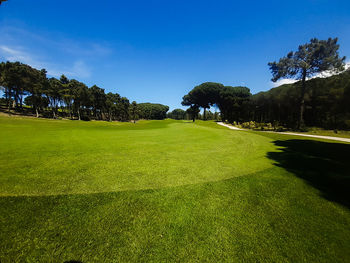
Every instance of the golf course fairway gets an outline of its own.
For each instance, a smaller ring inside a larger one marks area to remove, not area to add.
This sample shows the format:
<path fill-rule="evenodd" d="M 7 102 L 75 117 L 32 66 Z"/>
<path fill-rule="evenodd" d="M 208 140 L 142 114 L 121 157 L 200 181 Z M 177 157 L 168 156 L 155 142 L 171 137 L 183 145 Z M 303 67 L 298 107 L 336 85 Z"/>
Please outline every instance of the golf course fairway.
<path fill-rule="evenodd" d="M 350 258 L 350 206 L 348 189 L 350 185 L 350 144 L 278 134 L 246 131 L 234 131 L 210 121 L 140 121 L 135 124 L 115 122 L 55 120 L 0 116 L 0 262 L 124 262 L 218 262 L 222 261 L 239 262 L 347 262 Z"/>

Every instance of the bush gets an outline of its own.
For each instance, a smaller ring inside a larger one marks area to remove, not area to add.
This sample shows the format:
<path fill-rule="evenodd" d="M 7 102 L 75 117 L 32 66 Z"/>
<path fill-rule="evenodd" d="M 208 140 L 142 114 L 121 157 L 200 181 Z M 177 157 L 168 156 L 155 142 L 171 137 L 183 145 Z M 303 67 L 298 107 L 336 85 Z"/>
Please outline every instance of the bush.
<path fill-rule="evenodd" d="M 81 120 L 84 121 L 91 121 L 91 117 L 87 115 L 83 115 L 82 117 L 81 115 Z"/>

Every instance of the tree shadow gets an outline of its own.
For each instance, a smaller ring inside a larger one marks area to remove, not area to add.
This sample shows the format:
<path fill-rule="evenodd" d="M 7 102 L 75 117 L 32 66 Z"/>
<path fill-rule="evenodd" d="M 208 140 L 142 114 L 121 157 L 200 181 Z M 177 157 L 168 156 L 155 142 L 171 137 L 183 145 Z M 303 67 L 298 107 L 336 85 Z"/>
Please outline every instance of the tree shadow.
<path fill-rule="evenodd" d="M 283 168 L 306 181 L 309 184 L 320 191 L 322 196 L 328 200 L 336 202 L 350 209 L 350 144 L 333 143 L 311 140 L 299 140 L 294 139 L 290 140 L 280 140 L 274 141 L 274 144 L 281 147 L 279 152 L 268 152 L 267 157 L 275 161 L 275 165 Z"/>
<path fill-rule="evenodd" d="M 82 263 L 82 261 L 76 260 L 70 260 L 68 261 L 63 262 L 65 263 Z"/>

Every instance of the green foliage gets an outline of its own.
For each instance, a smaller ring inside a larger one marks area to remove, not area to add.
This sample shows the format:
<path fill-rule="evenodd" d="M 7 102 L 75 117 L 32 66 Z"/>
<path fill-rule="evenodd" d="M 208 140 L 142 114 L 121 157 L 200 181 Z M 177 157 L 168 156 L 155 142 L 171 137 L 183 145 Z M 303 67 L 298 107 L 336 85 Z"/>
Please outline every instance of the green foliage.
<path fill-rule="evenodd" d="M 141 103 L 137 104 L 137 107 L 139 118 L 144 119 L 150 120 L 151 119 L 157 120 L 161 120 L 166 118 L 166 114 L 169 109 L 169 107 L 165 105 L 160 104 L 148 103 Z"/>
<path fill-rule="evenodd" d="M 313 38 L 307 43 L 298 47 L 298 51 L 294 52 L 293 51 L 289 52 L 287 56 L 280 59 L 279 62 L 270 62 L 268 64 L 273 75 L 272 81 L 276 81 L 281 78 L 286 77 L 295 77 L 300 80 L 306 77 L 310 77 L 317 73 L 319 73 L 328 70 L 332 70 L 339 71 L 344 69 L 344 65 L 345 57 L 339 57 L 338 51 L 340 46 L 337 43 L 338 39 L 337 38 L 325 40 L 318 40 L 317 38 Z"/>
<path fill-rule="evenodd" d="M 337 38 L 325 40 L 319 40 L 314 38 L 308 43 L 298 46 L 298 51 L 294 52 L 293 51 L 289 52 L 287 56 L 280 59 L 279 62 L 272 62 L 268 63 L 273 76 L 272 81 L 276 81 L 285 77 L 296 77 L 296 79 L 301 80 L 301 88 L 299 92 L 299 102 L 298 104 L 300 108 L 299 113 L 299 121 L 298 125 L 300 129 L 304 124 L 305 96 L 305 92 L 306 88 L 305 83 L 307 78 L 313 76 L 317 73 L 320 73 L 327 70 L 331 70 L 335 72 L 338 72 L 344 69 L 344 65 L 345 57 L 339 57 L 338 51 L 339 47 L 337 43 L 338 39 Z"/>
<path fill-rule="evenodd" d="M 200 107 L 204 108 L 203 119 L 206 120 L 206 108 L 209 108 L 210 106 L 217 105 L 221 112 L 221 116 L 223 120 L 228 120 L 230 123 L 241 118 L 244 103 L 248 101 L 251 94 L 249 89 L 245 87 L 238 87 L 224 86 L 219 83 L 207 82 L 193 88 L 188 94 L 183 97 L 182 105 L 186 106 L 190 106 L 189 112 L 192 116 L 196 116 L 197 109 Z"/>
<path fill-rule="evenodd" d="M 169 118 L 171 118 L 177 120 L 182 120 L 186 119 L 186 111 L 185 111 L 181 109 L 174 109 L 173 111 L 168 113 L 167 116 Z"/>
<path fill-rule="evenodd" d="M 248 101 L 251 95 L 250 90 L 245 87 L 238 87 L 224 86 L 219 92 L 218 99 L 216 103 L 218 106 L 221 112 L 222 119 L 231 122 L 235 121 L 239 121 L 242 119 L 242 115 L 244 111 L 244 103 Z"/>
<path fill-rule="evenodd" d="M 186 112 L 190 117 L 193 121 L 194 123 L 195 121 L 195 119 L 198 118 L 198 115 L 200 111 L 199 106 L 195 105 L 191 105 L 186 111 Z"/>
<path fill-rule="evenodd" d="M 139 117 L 140 112 L 139 112 L 136 101 L 133 101 L 130 106 L 130 115 L 132 119 L 134 122 L 134 124 Z"/>
<path fill-rule="evenodd" d="M 350 70 L 344 72 L 327 78 L 314 78 L 306 82 L 305 99 L 305 111 L 304 118 L 306 126 L 316 126 L 331 129 L 350 129 L 350 95 Z M 259 122 L 273 122 L 277 121 L 284 126 L 293 128 L 296 127 L 299 119 L 299 100 L 300 82 L 292 84 L 283 85 L 265 92 L 261 92 L 252 96 L 249 107 L 247 119 L 252 119 Z"/>
<path fill-rule="evenodd" d="M 47 79 L 46 74 L 46 70 L 37 70 L 25 64 L 17 62 L 2 62 L 0 65 L 0 86 L 4 93 L 4 102 L 8 108 L 8 112 L 19 109 L 23 113 L 24 111 L 22 103 L 24 99 L 28 106 L 31 106 L 37 117 L 41 116 L 57 118 L 65 117 L 88 120 L 93 119 L 114 121 L 112 120 L 125 121 L 129 121 L 132 115 L 135 120 L 136 115 L 130 114 L 129 109 L 130 103 L 128 99 L 119 95 L 118 93 L 111 93 L 106 94 L 105 90 L 95 85 L 89 89 L 85 84 L 74 79 L 69 80 L 64 74 L 59 79 L 53 78 Z M 141 115 L 147 119 L 164 119 L 167 110 L 166 106 L 159 104 L 143 105 Z M 137 109 L 132 112 L 137 113 Z"/>

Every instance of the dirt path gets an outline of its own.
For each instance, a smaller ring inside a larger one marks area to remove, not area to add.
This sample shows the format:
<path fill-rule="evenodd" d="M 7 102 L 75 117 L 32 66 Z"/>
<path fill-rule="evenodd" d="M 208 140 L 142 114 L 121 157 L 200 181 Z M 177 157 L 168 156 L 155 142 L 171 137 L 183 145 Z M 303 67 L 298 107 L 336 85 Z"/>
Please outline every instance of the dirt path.
<path fill-rule="evenodd" d="M 346 138 L 329 136 L 313 135 L 308 134 L 304 134 L 288 132 L 272 132 L 270 133 L 275 133 L 289 135 L 301 136 L 308 137 L 323 139 L 333 140 L 337 141 L 346 142 L 350 143 L 350 138 Z M 233 126 L 231 125 L 225 124 L 222 122 L 218 122 L 219 125 L 224 126 L 230 129 L 237 130 L 245 130 Z M 269 131 L 264 131 L 267 132 L 271 132 Z M 264 132 L 263 130 L 262 132 Z"/>

